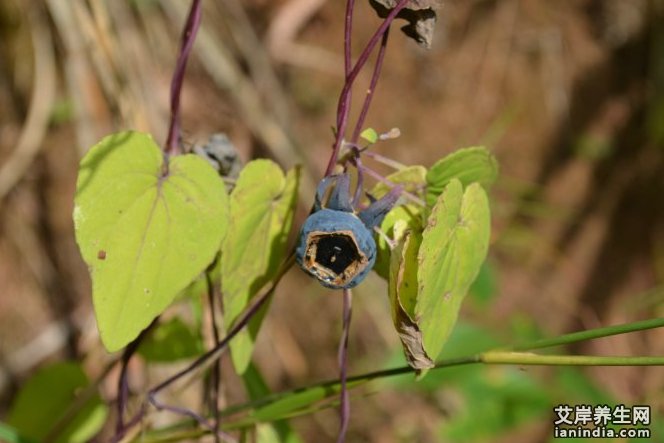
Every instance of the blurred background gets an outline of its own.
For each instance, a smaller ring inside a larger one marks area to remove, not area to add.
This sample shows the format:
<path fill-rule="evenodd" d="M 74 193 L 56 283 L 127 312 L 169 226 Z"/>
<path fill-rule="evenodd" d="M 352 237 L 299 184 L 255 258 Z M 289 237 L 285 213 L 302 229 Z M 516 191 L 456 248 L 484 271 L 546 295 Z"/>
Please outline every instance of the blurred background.
<path fill-rule="evenodd" d="M 391 34 L 381 79 L 366 124 L 381 133 L 398 126 L 402 137 L 377 144 L 376 151 L 403 163 L 429 165 L 456 148 L 484 144 L 495 153 L 502 171 L 492 191 L 493 232 L 489 257 L 469 298 L 445 355 L 465 355 L 487 347 L 663 315 L 664 302 L 664 0 L 446 0 L 441 11 L 432 48 L 425 51 L 395 29 Z M 90 378 L 97 378 L 110 358 L 100 345 L 91 308 L 90 280 L 75 244 L 71 217 L 78 161 L 104 134 L 123 129 L 147 130 L 162 144 L 167 136 L 169 83 L 189 2 L 178 0 L 0 0 L 0 418 L 8 411 L 22 383 L 41 366 L 54 361 L 75 360 L 82 362 Z M 303 220 L 328 159 L 342 74 L 344 2 L 319 0 L 204 0 L 203 23 L 187 73 L 182 98 L 182 126 L 185 145 L 204 142 L 213 132 L 226 132 L 244 159 L 270 156 L 286 168 L 301 162 L 306 171 L 297 226 Z M 569 369 L 561 368 L 465 367 L 434 372 L 420 384 L 407 377 L 387 379 L 353 395 L 349 442 L 550 442 L 554 407 L 559 404 L 647 404 L 652 406 L 660 441 L 664 441 L 664 370 L 654 367 Z M 341 298 L 293 269 L 280 285 L 260 336 L 254 360 L 272 390 L 277 391 L 337 377 L 336 350 L 341 328 Z M 352 374 L 405 364 L 392 324 L 384 281 L 374 275 L 355 291 L 349 370 Z M 577 345 L 566 352 L 603 355 L 664 355 L 664 331 L 654 330 Z M 334 441 L 339 423 L 335 409 L 292 420 L 292 426 L 304 441 Z M 366 1 L 357 1 L 353 46 L 356 56 L 380 22 Z M 131 364 L 132 388 L 139 392 L 182 365 L 150 366 L 137 359 Z M 223 392 L 229 405 L 246 399 L 225 359 Z M 114 373 L 100 386 L 104 399 L 115 399 Z M 170 401 L 195 404 L 200 395 L 194 387 Z M 367 71 L 358 79 L 354 116 L 370 76 Z"/>

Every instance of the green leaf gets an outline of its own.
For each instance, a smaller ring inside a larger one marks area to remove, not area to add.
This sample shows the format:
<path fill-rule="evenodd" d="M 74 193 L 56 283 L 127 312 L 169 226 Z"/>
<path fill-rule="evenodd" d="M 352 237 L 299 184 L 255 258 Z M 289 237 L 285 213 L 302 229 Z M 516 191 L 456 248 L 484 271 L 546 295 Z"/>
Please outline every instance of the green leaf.
<path fill-rule="evenodd" d="M 398 242 L 400 235 L 395 234 L 394 228 L 396 223 L 400 223 L 404 228 L 401 233 L 406 229 L 421 232 L 423 228 L 422 219 L 423 208 L 416 204 L 410 202 L 406 204 L 395 206 L 386 216 L 382 222 L 380 228 L 383 233 L 394 242 Z M 426 169 L 422 166 L 408 166 L 386 177 L 391 183 L 403 185 L 406 191 L 416 194 L 420 194 L 426 183 Z M 381 235 L 376 235 L 377 251 L 377 258 L 373 270 L 384 278 L 388 279 L 390 256 L 390 248 L 385 238 Z M 386 184 L 379 182 L 371 189 L 370 194 L 378 199 L 388 193 L 390 189 Z"/>
<path fill-rule="evenodd" d="M 261 287 L 275 277 L 286 252 L 288 235 L 291 229 L 296 204 L 300 171 L 298 167 L 289 171 L 286 178 L 278 165 L 269 160 L 256 160 L 247 164 L 240 174 L 230 198 L 231 221 L 228 234 L 222 246 L 221 265 L 221 284 L 226 317 L 229 329 Z M 238 373 L 243 373 L 249 363 L 255 339 L 267 306 L 250 321 L 248 328 L 242 331 L 230 343 L 233 362 Z"/>
<path fill-rule="evenodd" d="M 364 129 L 361 133 L 360 136 L 371 144 L 377 143 L 379 135 L 373 128 L 366 128 L 368 129 Z"/>
<path fill-rule="evenodd" d="M 0 441 L 10 443 L 37 443 L 33 440 L 30 440 L 19 434 L 19 432 L 14 428 L 0 421 Z"/>
<path fill-rule="evenodd" d="M 76 401 L 78 396 L 90 384 L 80 365 L 73 363 L 58 363 L 40 370 L 25 383 L 19 392 L 10 410 L 7 422 L 18 431 L 19 435 L 29 440 L 42 441 L 53 432 L 57 430 L 57 437 L 54 443 L 76 443 L 88 441 L 101 430 L 108 414 L 108 409 L 97 393 L 90 397 L 70 420 L 65 423 L 61 421 L 70 413 L 69 409 Z"/>
<path fill-rule="evenodd" d="M 422 217 L 422 207 L 411 203 L 396 206 L 388 213 L 382 222 L 380 228 L 383 233 L 394 242 L 398 242 L 406 230 L 417 232 L 422 232 L 423 228 Z M 388 279 L 390 258 L 390 246 L 383 235 L 376 234 L 375 238 L 377 246 L 377 257 L 373 270 L 383 278 Z"/>
<path fill-rule="evenodd" d="M 280 439 L 279 435 L 271 424 L 267 423 L 260 423 L 256 425 L 256 443 L 281 443 L 283 440 Z"/>
<path fill-rule="evenodd" d="M 300 410 L 310 408 L 316 403 L 331 399 L 333 401 L 337 400 L 339 394 L 341 389 L 339 384 L 335 384 L 316 386 L 301 389 L 296 392 L 289 392 L 287 395 L 276 398 L 270 399 L 263 405 L 256 406 L 250 414 L 250 417 L 259 422 L 271 422 L 277 420 L 281 420 L 295 414 Z M 352 389 L 368 382 L 368 380 L 355 380 L 347 382 L 347 389 Z"/>
<path fill-rule="evenodd" d="M 422 242 L 418 255 L 419 268 L 418 273 L 418 293 L 415 311 L 415 317 L 422 332 L 425 351 L 432 360 L 437 359 L 457 319 L 461 304 L 468 290 L 478 273 L 487 253 L 490 230 L 490 219 L 488 199 L 483 188 L 477 183 L 468 186 L 464 192 L 461 182 L 456 179 L 452 179 L 432 210 L 423 234 Z"/>
<path fill-rule="evenodd" d="M 184 155 L 170 159 L 166 169 L 163 154 L 148 133 L 123 132 L 106 137 L 91 149 L 81 161 L 77 183 L 74 214 L 76 237 L 83 259 L 88 265 L 92 277 L 94 309 L 102 341 L 109 352 L 119 350 L 130 342 L 159 315 L 186 286 L 209 265 L 217 252 L 227 228 L 228 203 L 223 182 L 212 167 L 196 155 Z"/>
<path fill-rule="evenodd" d="M 498 165 L 494 155 L 483 146 L 466 148 L 458 150 L 452 153 L 435 163 L 429 170 L 426 177 L 427 187 L 426 201 L 428 206 L 433 206 L 440 195 L 450 181 L 454 178 L 458 179 L 464 187 L 476 182 L 487 188 L 494 182 L 498 174 Z"/>
<path fill-rule="evenodd" d="M 204 352 L 204 348 L 202 337 L 178 317 L 174 317 L 168 321 L 160 324 L 149 334 L 141 344 L 138 351 L 141 356 L 148 361 L 153 362 L 171 362 L 197 356 Z"/>
<path fill-rule="evenodd" d="M 419 247 L 422 240 L 421 233 L 406 232 L 396 248 L 392 251 L 388 284 L 388 288 L 393 322 L 402 344 L 407 361 L 410 366 L 419 370 L 433 367 L 434 363 L 424 350 L 422 334 L 418 326 L 415 311 L 418 295 L 417 260 Z"/>
<path fill-rule="evenodd" d="M 427 171 L 425 167 L 417 165 L 413 165 L 397 171 L 387 176 L 386 180 L 396 185 L 402 184 L 406 191 L 417 194 L 425 187 Z M 390 188 L 388 185 L 382 182 L 378 182 L 369 193 L 378 200 L 380 198 L 389 192 Z"/>
<path fill-rule="evenodd" d="M 268 423 L 257 425 L 258 442 L 263 442 L 300 443 L 301 439 L 297 435 L 290 426 L 286 420 L 279 420 Z M 250 399 L 255 401 L 267 397 L 271 393 L 262 375 L 256 366 L 250 362 L 242 377 Z"/>

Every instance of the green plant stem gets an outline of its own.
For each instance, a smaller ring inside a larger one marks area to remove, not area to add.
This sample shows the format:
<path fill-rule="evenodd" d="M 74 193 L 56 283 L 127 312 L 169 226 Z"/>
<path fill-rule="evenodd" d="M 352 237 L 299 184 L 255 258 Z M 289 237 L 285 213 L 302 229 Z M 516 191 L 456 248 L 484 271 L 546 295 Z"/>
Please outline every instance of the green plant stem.
<path fill-rule="evenodd" d="M 656 357 L 646 357 L 594 356 L 582 355 L 578 356 L 562 355 L 540 355 L 531 353 L 499 351 L 489 351 L 470 357 L 440 361 L 432 370 L 438 370 L 455 366 L 475 364 L 506 365 L 577 366 L 664 366 L 664 356 Z M 223 416 L 227 415 L 255 411 L 291 397 L 305 394 L 310 391 L 320 390 L 320 397 L 314 401 L 321 401 L 337 395 L 341 389 L 340 381 L 333 380 L 302 388 L 275 393 L 259 400 L 232 407 L 222 412 Z M 411 373 L 415 372 L 413 368 L 407 366 L 364 374 L 348 378 L 348 388 L 356 388 L 373 380 Z M 222 428 L 228 430 L 251 426 L 266 419 L 253 414 L 242 416 L 239 420 L 227 421 L 223 423 Z M 301 415 L 300 412 L 311 409 L 303 408 L 284 411 L 284 415 L 272 417 L 275 420 Z M 336 402 L 331 402 L 324 407 L 331 407 L 336 406 Z M 206 430 L 198 430 L 199 435 L 204 435 Z M 159 439 L 155 441 L 173 441 L 169 439 L 163 440 Z M 154 441 L 148 438 L 143 441 Z"/>
<path fill-rule="evenodd" d="M 548 348 L 593 339 L 606 337 L 614 335 L 651 329 L 664 326 L 664 318 L 658 318 L 618 325 L 571 333 L 548 339 L 544 339 L 518 345 L 508 349 L 500 348 L 472 356 L 440 361 L 436 365 L 434 369 L 439 369 L 459 365 L 482 363 L 482 355 L 496 355 L 507 352 L 513 355 L 528 356 L 537 355 L 507 351 L 519 351 Z M 222 415 L 227 415 L 273 402 L 291 394 L 315 388 L 323 388 L 334 391 L 338 385 L 338 381 L 328 381 L 308 387 L 277 393 L 260 400 L 232 407 L 222 412 Z M 377 371 L 348 378 L 348 383 L 354 387 L 360 382 L 360 384 L 371 380 L 414 372 L 408 365 L 404 367 Z M 602 359 L 620 359 L 623 365 L 664 365 L 660 357 L 588 357 Z M 533 356 L 519 360 L 512 360 L 508 364 L 530 364 L 525 361 L 532 361 Z M 601 365 L 597 359 L 592 363 L 583 364 L 569 359 L 567 365 Z M 649 363 L 639 363 L 651 358 L 660 359 Z M 578 358 L 582 356 L 548 356 L 552 357 L 568 357 Z M 530 363 L 546 365 L 550 363 Z M 488 364 L 500 364 L 496 363 L 484 362 Z M 556 363 L 560 365 L 564 363 Z"/>
<path fill-rule="evenodd" d="M 320 390 L 323 399 L 338 394 L 341 388 L 341 384 L 339 380 L 329 380 L 316 384 L 275 393 L 260 399 L 239 405 L 229 407 L 221 412 L 222 416 L 226 416 L 261 407 L 289 397 L 296 394 L 302 394 L 309 391 L 316 390 Z M 409 366 L 386 369 L 349 377 L 346 382 L 349 389 L 352 389 L 372 380 L 406 374 L 416 372 Z M 480 363 L 478 356 L 472 356 L 461 358 L 449 359 L 439 362 L 435 368 L 440 369 L 455 366 L 470 364 Z"/>
<path fill-rule="evenodd" d="M 505 348 L 492 350 L 470 356 L 439 361 L 432 370 L 438 370 L 455 366 L 475 364 L 508 365 L 577 366 L 664 366 L 664 356 L 638 356 L 634 357 L 573 355 L 544 355 L 517 351 L 548 348 L 593 339 L 631 332 L 646 330 L 664 326 L 664 319 L 652 319 L 642 321 L 567 334 L 549 339 L 545 339 L 519 345 L 506 350 Z M 321 391 L 310 397 L 312 404 L 339 394 L 341 387 L 340 380 L 331 380 L 304 387 L 275 393 L 254 401 L 230 407 L 220 412 L 223 417 L 244 413 L 251 413 L 269 406 L 279 401 L 315 391 Z M 410 366 L 405 366 L 357 375 L 347 379 L 347 388 L 352 389 L 374 380 L 416 372 Z M 240 419 L 223 422 L 222 429 L 231 429 L 239 425 L 248 426 L 255 422 L 261 421 L 255 416 L 241 415 Z M 306 409 L 306 404 L 302 408 L 290 410 L 290 413 Z M 206 431 L 199 430 L 200 436 Z M 183 425 L 184 421 L 175 425 Z M 158 441 L 148 439 L 143 441 Z"/>
<path fill-rule="evenodd" d="M 654 357 L 633 357 L 611 356 L 566 355 L 541 355 L 532 353 L 516 352 L 490 351 L 479 355 L 481 362 L 487 364 L 539 365 L 554 366 L 653 366 L 664 365 L 664 356 Z"/>
<path fill-rule="evenodd" d="M 539 349 L 570 344 L 582 341 L 606 337 L 626 333 L 646 330 L 660 327 L 664 327 L 664 318 L 653 319 L 606 327 L 571 333 L 548 339 L 544 339 L 511 347 L 501 349 L 499 350 L 520 351 Z"/>

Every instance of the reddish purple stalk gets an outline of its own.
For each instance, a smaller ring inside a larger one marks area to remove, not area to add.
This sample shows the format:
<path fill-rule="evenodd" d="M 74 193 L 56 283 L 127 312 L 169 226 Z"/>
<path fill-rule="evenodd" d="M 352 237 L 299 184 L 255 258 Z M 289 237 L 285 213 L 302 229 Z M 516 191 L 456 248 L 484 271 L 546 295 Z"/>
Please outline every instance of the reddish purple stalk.
<path fill-rule="evenodd" d="M 336 135 L 332 153 L 326 169 L 325 176 L 331 175 L 337 162 L 342 141 L 347 127 L 350 101 L 351 88 L 357 76 L 366 63 L 372 51 L 378 42 L 382 37 L 396 16 L 406 5 L 409 0 L 400 0 L 392 11 L 388 15 L 374 34 L 365 48 L 362 52 L 353 68 L 346 78 L 338 103 L 336 129 Z M 346 13 L 352 14 L 352 10 Z"/>
<path fill-rule="evenodd" d="M 350 140 L 352 144 L 356 144 L 358 140 L 374 95 L 378 80 L 379 79 L 386 51 L 387 43 L 389 36 L 389 27 L 388 27 L 382 37 L 380 46 L 369 87 L 366 94 L 364 103 L 354 129 L 353 134 Z"/>
<path fill-rule="evenodd" d="M 121 367 L 118 382 L 118 393 L 116 409 L 118 415 L 116 425 L 116 436 L 123 437 L 127 429 L 133 426 L 133 418 L 129 423 L 125 423 L 124 418 L 127 403 L 129 396 L 128 366 L 130 360 L 137 350 L 144 339 L 159 321 L 159 316 L 153 320 L 151 324 L 138 335 L 124 350 L 121 359 Z"/>
<path fill-rule="evenodd" d="M 209 406 L 211 414 L 214 420 L 213 427 L 215 442 L 219 443 L 220 417 L 220 413 L 218 403 L 219 390 L 221 381 L 221 369 L 220 360 L 216 360 L 210 372 Z M 209 272 L 206 272 L 206 281 L 207 285 L 211 327 L 215 346 L 220 342 L 220 336 L 216 319 L 215 287 Z"/>
<path fill-rule="evenodd" d="M 182 42 L 171 84 L 171 97 L 170 106 L 171 116 L 167 140 L 165 147 L 165 152 L 170 155 L 177 155 L 180 151 L 180 99 L 187 62 L 193 46 L 201 21 L 201 0 L 193 0 L 191 8 L 183 32 L 181 40 Z"/>
<path fill-rule="evenodd" d="M 288 269 L 294 260 L 294 254 L 291 254 L 282 266 L 282 271 L 279 275 L 267 289 L 252 299 L 250 304 L 240 316 L 224 338 L 220 340 L 213 348 L 202 355 L 184 369 L 171 376 L 148 391 L 147 396 L 149 403 L 159 410 L 167 410 L 177 414 L 191 417 L 204 427 L 214 432 L 215 426 L 209 424 L 205 418 L 189 410 L 164 404 L 157 399 L 157 394 L 168 386 L 201 367 L 210 359 L 219 357 L 227 348 L 229 343 L 249 322 L 270 297 L 281 278 L 285 273 L 284 269 Z M 145 404 L 140 409 L 125 426 L 122 434 L 128 429 L 140 422 L 146 411 Z M 228 436 L 220 431 L 215 431 L 217 435 L 228 441 Z M 116 434 L 114 441 L 119 441 L 122 435 Z"/>
<path fill-rule="evenodd" d="M 182 42 L 171 84 L 171 99 L 170 106 L 171 116 L 166 144 L 164 148 L 165 153 L 169 155 L 177 155 L 180 151 L 180 98 L 187 62 L 193 46 L 201 21 L 201 0 L 193 0 L 181 39 Z M 136 417 L 143 416 L 144 408 L 128 423 L 124 423 L 124 414 L 129 393 L 128 389 L 127 370 L 130 359 L 136 351 L 146 333 L 157 322 L 156 318 L 151 325 L 147 328 L 131 343 L 125 349 L 122 358 L 120 375 L 118 385 L 118 397 L 117 401 L 118 421 L 116 427 L 116 438 L 121 438 L 129 427 L 133 426 L 137 422 Z"/>
<path fill-rule="evenodd" d="M 336 443 L 344 443 L 350 419 L 350 401 L 347 386 L 347 373 L 348 353 L 347 353 L 351 319 L 352 313 L 352 293 L 350 289 L 343 289 L 343 330 L 338 352 L 338 361 L 340 373 L 340 381 L 341 385 L 340 394 L 340 428 Z"/>
<path fill-rule="evenodd" d="M 390 25 L 401 9 L 405 7 L 408 0 L 400 0 L 371 38 L 369 42 L 360 55 L 355 66 L 351 70 L 351 37 L 354 0 L 347 0 L 344 37 L 344 64 L 345 82 L 340 95 L 337 109 L 336 134 L 332 152 L 325 173 L 325 177 L 331 175 L 338 160 L 348 121 L 352 91 L 352 85 L 368 60 L 369 56 L 380 39 L 381 44 L 374 68 L 369 88 L 366 94 L 363 106 L 353 132 L 351 143 L 356 144 L 368 112 L 381 70 L 385 54 Z M 344 443 L 350 419 L 350 401 L 346 383 L 348 358 L 347 350 L 352 308 L 352 292 L 348 289 L 344 289 L 343 308 L 343 330 L 338 353 L 341 388 L 340 393 L 340 426 L 337 443 Z M 358 166 L 358 182 L 353 202 L 357 204 L 361 195 L 363 184 L 363 177 L 362 170 Z M 357 166 L 362 165 L 358 154 L 355 160 Z"/>
<path fill-rule="evenodd" d="M 352 48 L 351 44 L 352 38 L 352 24 L 353 12 L 355 0 L 348 0 L 346 7 L 345 25 L 344 34 L 344 76 L 346 80 L 347 80 L 351 70 L 351 59 L 352 55 L 351 52 Z"/>
<path fill-rule="evenodd" d="M 371 38 L 353 66 L 351 55 L 351 37 L 354 0 L 347 0 L 344 39 L 344 64 L 345 82 L 339 98 L 336 123 L 337 129 L 333 150 L 326 169 L 326 176 L 331 174 L 337 161 L 348 122 L 352 85 L 367 62 L 371 53 L 380 39 L 381 44 L 368 91 L 351 139 L 354 144 L 357 140 L 368 112 L 380 73 L 386 49 L 389 26 L 401 10 L 405 7 L 409 0 L 400 0 Z M 230 341 L 244 328 L 269 298 L 283 273 L 283 271 L 268 289 L 255 297 L 223 339 L 219 340 L 219 334 L 214 325 L 214 313 L 212 319 L 216 344 L 214 348 L 198 358 L 185 369 L 175 374 L 149 390 L 147 397 L 150 403 L 158 409 L 164 409 L 179 414 L 191 417 L 204 427 L 209 429 L 217 436 L 227 440 L 233 439 L 219 430 L 219 411 L 214 406 L 212 410 L 215 420 L 212 425 L 203 417 L 187 409 L 166 405 L 157 400 L 157 394 L 166 387 L 205 364 L 208 360 L 219 357 L 227 348 Z M 171 84 L 171 99 L 170 106 L 171 116 L 168 135 L 164 150 L 167 155 L 176 155 L 180 153 L 180 98 L 187 64 L 201 21 L 201 0 L 192 0 L 192 5 L 182 35 L 181 46 Z M 339 363 L 341 386 L 340 430 L 337 442 L 344 442 L 350 418 L 350 405 L 347 387 L 347 350 L 351 316 L 352 293 L 347 288 L 344 292 L 343 313 L 343 330 L 339 350 Z M 115 438 L 119 439 L 131 427 L 139 423 L 146 411 L 145 403 L 127 424 L 122 418 L 128 393 L 126 385 L 126 364 L 138 345 L 138 339 L 135 346 L 130 345 L 127 349 L 123 364 L 119 393 L 119 404 L 120 420 Z M 213 384 L 218 386 L 219 380 L 218 365 L 213 370 Z M 284 269 L 288 268 L 294 259 L 292 253 L 284 264 Z M 214 301 L 210 299 L 211 309 L 214 310 Z M 215 401 L 217 394 L 212 394 Z"/>

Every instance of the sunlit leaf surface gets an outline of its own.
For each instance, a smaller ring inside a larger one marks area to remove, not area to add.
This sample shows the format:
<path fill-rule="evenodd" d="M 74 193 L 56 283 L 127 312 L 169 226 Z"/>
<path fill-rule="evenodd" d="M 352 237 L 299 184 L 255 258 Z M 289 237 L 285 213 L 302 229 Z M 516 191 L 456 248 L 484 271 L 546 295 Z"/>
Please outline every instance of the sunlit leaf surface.
<path fill-rule="evenodd" d="M 92 277 L 94 309 L 102 341 L 109 352 L 119 350 L 130 342 L 159 315 L 186 286 L 209 265 L 218 251 L 228 223 L 228 202 L 223 182 L 212 167 L 196 155 L 185 155 L 171 158 L 165 166 L 163 153 L 149 135 L 136 132 L 123 132 L 106 137 L 89 151 L 81 162 L 77 184 L 74 214 L 77 241 L 83 258 L 88 265 Z"/>

